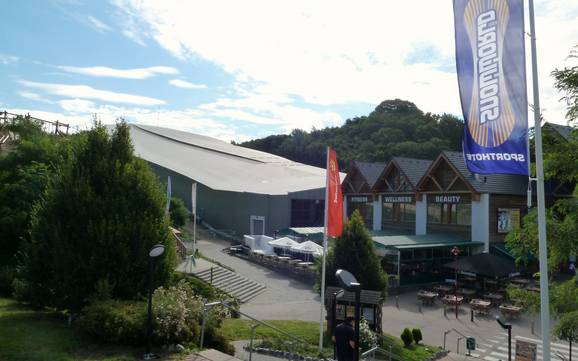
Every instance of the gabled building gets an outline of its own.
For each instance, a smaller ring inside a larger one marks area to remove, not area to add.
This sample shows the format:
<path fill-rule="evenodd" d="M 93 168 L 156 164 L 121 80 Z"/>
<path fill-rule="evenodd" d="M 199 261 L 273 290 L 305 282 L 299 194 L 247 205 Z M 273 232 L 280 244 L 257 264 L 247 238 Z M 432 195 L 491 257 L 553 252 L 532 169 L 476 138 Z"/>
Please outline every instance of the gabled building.
<path fill-rule="evenodd" d="M 359 210 L 365 222 L 366 227 L 371 230 L 379 229 L 380 219 L 377 213 L 379 206 L 379 200 L 375 197 L 372 188 L 380 174 L 387 164 L 383 163 L 368 163 L 355 161 L 352 165 L 350 169 L 342 183 L 342 191 L 344 198 L 344 212 L 347 218 L 356 210 Z"/>
<path fill-rule="evenodd" d="M 413 234 L 425 234 L 425 227 L 416 225 L 416 212 L 425 212 L 425 208 L 421 201 L 416 201 L 416 186 L 423 176 L 431 164 L 431 160 L 425 160 L 400 157 L 394 157 L 381 172 L 372 188 L 373 193 L 378 196 L 380 206 L 377 210 L 377 218 L 374 222 L 374 230 L 396 230 L 402 233 Z"/>

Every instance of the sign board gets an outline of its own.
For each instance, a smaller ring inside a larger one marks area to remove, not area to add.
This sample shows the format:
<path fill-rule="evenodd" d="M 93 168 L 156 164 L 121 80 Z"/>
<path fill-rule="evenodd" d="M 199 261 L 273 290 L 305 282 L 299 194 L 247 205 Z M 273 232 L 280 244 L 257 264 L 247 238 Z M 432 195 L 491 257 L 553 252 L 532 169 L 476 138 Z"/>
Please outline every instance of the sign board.
<path fill-rule="evenodd" d="M 476 349 L 476 342 L 475 338 L 471 337 L 467 337 L 466 340 L 466 344 L 467 350 L 468 350 L 472 351 Z"/>
<path fill-rule="evenodd" d="M 435 195 L 433 198 L 433 203 L 457 204 L 461 203 L 462 201 L 462 196 L 460 195 Z"/>
<path fill-rule="evenodd" d="M 351 202 L 356 203 L 367 203 L 369 202 L 369 198 L 366 196 L 353 196 L 349 198 Z"/>
<path fill-rule="evenodd" d="M 513 209 L 499 208 L 498 211 L 497 227 L 498 233 L 508 233 L 512 230 L 520 227 L 520 220 L 521 218 L 520 213 L 520 209 Z"/>
<path fill-rule="evenodd" d="M 534 343 L 518 340 L 516 340 L 516 348 L 515 361 L 536 361 L 537 357 L 537 345 Z"/>
<path fill-rule="evenodd" d="M 414 200 L 412 196 L 383 196 L 382 199 L 383 199 L 383 203 L 414 203 Z"/>

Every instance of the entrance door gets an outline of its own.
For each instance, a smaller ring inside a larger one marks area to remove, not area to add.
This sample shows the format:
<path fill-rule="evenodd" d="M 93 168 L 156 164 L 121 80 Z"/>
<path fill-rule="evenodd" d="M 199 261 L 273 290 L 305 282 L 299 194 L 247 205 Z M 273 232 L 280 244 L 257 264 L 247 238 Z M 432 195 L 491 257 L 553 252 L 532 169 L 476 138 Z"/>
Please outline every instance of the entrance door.
<path fill-rule="evenodd" d="M 265 217 L 261 216 L 251 216 L 250 219 L 250 227 L 251 235 L 264 235 L 265 233 Z"/>

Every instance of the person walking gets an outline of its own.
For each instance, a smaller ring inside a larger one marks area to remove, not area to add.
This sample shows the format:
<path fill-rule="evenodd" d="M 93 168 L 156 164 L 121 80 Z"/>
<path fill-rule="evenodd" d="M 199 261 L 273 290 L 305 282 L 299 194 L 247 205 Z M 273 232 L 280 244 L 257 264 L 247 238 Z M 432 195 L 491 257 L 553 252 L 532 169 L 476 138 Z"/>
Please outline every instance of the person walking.
<path fill-rule="evenodd" d="M 355 335 L 354 328 L 354 317 L 347 317 L 344 322 L 338 325 L 335 329 L 334 337 L 332 335 L 332 340 L 335 345 L 336 349 L 337 359 L 339 361 L 354 361 L 355 340 L 354 342 Z"/>

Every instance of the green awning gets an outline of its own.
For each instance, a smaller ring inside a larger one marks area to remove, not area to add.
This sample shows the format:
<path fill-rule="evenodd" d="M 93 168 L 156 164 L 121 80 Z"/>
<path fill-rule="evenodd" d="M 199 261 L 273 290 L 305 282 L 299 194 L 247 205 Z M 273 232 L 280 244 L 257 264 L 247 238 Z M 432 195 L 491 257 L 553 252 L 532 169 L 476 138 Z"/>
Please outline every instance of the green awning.
<path fill-rule="evenodd" d="M 460 246 L 482 246 L 484 242 L 474 242 L 451 235 L 433 234 L 426 235 L 405 235 L 383 236 L 374 236 L 373 239 L 376 248 L 386 248 L 402 250 L 413 249 L 434 248 Z"/>
<path fill-rule="evenodd" d="M 395 246 L 395 248 L 400 250 L 409 249 L 433 248 L 447 247 L 460 246 L 483 246 L 484 244 L 483 242 L 466 241 L 462 242 L 451 242 L 435 243 L 431 243 L 415 245 L 409 245 Z"/>

